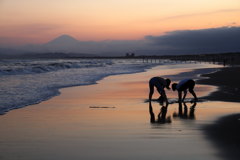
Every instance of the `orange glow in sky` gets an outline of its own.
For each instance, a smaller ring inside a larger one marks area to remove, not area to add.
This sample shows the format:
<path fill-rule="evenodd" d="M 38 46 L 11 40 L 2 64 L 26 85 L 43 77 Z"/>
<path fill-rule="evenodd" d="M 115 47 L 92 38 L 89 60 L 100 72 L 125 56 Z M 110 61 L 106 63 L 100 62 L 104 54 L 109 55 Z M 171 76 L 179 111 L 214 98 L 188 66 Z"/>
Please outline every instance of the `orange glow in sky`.
<path fill-rule="evenodd" d="M 1 42 L 21 44 L 28 43 L 44 43 L 62 34 L 68 34 L 73 36 L 80 40 L 92 40 L 96 41 L 110 39 L 141 39 L 147 35 L 160 35 L 166 32 L 175 30 L 198 29 L 226 26 L 240 26 L 240 0 L 180 0 L 170 0 L 172 1 L 161 0 L 76 0 L 0 0 L 0 38 Z"/>

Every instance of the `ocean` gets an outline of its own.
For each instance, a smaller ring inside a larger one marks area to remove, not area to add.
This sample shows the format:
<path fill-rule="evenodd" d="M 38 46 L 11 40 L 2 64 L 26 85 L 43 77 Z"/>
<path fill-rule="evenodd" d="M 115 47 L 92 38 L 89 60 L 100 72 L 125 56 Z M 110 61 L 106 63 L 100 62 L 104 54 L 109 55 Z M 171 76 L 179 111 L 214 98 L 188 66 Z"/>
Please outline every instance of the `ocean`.
<path fill-rule="evenodd" d="M 158 63 L 144 63 L 139 59 L 53 59 L 49 60 L 43 59 L 32 59 L 30 60 L 1 60 L 0 63 L 0 114 L 3 114 L 10 110 L 23 107 L 28 105 L 35 104 L 48 99 L 54 96 L 59 95 L 59 89 L 62 88 L 74 86 L 95 84 L 99 80 L 107 76 L 112 75 L 130 73 L 142 72 L 149 68 L 154 66 L 163 64 L 163 61 Z"/>

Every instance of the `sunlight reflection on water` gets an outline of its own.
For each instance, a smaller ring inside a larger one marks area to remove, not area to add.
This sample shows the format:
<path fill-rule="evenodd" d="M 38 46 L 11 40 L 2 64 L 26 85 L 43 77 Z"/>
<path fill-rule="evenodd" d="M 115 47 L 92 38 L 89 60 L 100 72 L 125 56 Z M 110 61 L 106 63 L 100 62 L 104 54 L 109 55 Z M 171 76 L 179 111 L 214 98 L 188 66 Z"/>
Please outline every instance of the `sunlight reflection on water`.
<path fill-rule="evenodd" d="M 1 117 L 0 125 L 2 129 L 0 139 L 0 147 L 2 159 L 22 159 L 26 160 L 34 159 L 38 160 L 47 159 L 106 159 L 117 160 L 124 159 L 128 160 L 137 159 L 141 160 L 152 159 L 167 159 L 171 160 L 182 159 L 193 159 L 200 160 L 204 159 L 213 160 L 220 158 L 216 156 L 217 150 L 205 139 L 202 129 L 203 125 L 212 123 L 220 116 L 240 111 L 239 103 L 215 102 L 210 102 L 206 101 L 197 103 L 193 111 L 191 109 L 192 103 L 186 103 L 187 107 L 183 106 L 182 111 L 179 110 L 179 103 L 174 103 L 169 105 L 165 116 L 171 118 L 171 123 L 151 123 L 149 111 L 149 103 L 145 103 L 148 93 L 148 79 L 157 73 L 161 75 L 161 71 L 166 74 L 175 74 L 181 71 L 188 71 L 188 69 L 179 69 L 179 68 L 168 70 L 157 67 L 144 73 L 130 74 L 107 77 L 101 81 L 96 85 L 67 88 L 61 90 L 61 95 L 50 100 L 33 106 L 13 111 Z M 212 87 L 198 85 L 196 89 L 197 94 L 201 96 L 208 94 Z M 161 107 L 158 102 L 152 102 L 152 108 L 156 118 L 160 111 Z M 89 106 L 115 106 L 111 109 L 107 108 L 89 108 Z M 168 91 L 169 98 L 176 98 L 177 94 L 174 92 Z"/>

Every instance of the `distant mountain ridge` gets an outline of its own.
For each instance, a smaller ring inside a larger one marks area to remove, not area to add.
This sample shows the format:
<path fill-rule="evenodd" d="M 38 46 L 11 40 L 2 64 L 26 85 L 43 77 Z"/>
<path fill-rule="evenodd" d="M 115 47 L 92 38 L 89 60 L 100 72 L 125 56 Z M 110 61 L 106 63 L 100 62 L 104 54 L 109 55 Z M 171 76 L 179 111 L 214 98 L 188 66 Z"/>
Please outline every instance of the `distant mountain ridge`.
<path fill-rule="evenodd" d="M 8 49 L 2 49 L 2 53 L 0 47 L 0 54 L 4 54 L 7 55 L 13 53 L 11 54 L 17 54 L 16 51 L 20 54 L 28 55 L 30 54 L 34 55 L 35 54 L 56 53 L 73 54 L 85 54 L 83 55 L 89 54 L 89 56 L 95 55 L 102 56 L 122 56 L 126 54 L 128 52 L 135 52 L 138 50 L 136 49 L 141 50 L 145 49 L 146 45 L 144 41 L 140 40 L 115 40 L 93 41 L 81 41 L 69 35 L 65 34 L 63 34 L 46 43 L 42 44 L 31 44 L 16 48 L 14 48 L 14 53 L 12 52 L 13 50 L 7 50 L 11 52 L 4 52 Z M 41 55 L 35 55 L 37 56 L 35 57 L 39 56 Z"/>
<path fill-rule="evenodd" d="M 68 44 L 76 44 L 80 42 L 81 41 L 79 41 L 71 36 L 69 35 L 63 34 L 65 35 L 62 35 L 52 40 L 45 44 L 46 45 L 58 45 L 63 43 Z"/>
<path fill-rule="evenodd" d="M 59 52 L 70 53 L 68 52 L 76 53 L 80 53 L 78 52 L 85 53 L 95 54 L 108 55 L 125 55 L 126 52 L 134 52 L 135 49 L 140 47 L 143 46 L 142 41 L 126 40 L 114 40 L 94 41 L 80 41 L 73 37 L 69 35 L 64 34 L 42 45 L 41 48 L 42 49 L 49 52 Z M 140 42 L 141 44 L 138 43 Z"/>
<path fill-rule="evenodd" d="M 127 54 L 125 53 L 135 53 L 135 55 L 168 55 L 172 54 L 181 55 L 186 54 L 215 53 L 240 52 L 240 47 L 239 43 L 240 39 L 240 27 L 219 27 L 217 28 L 213 28 L 190 30 L 179 30 L 168 32 L 162 35 L 150 35 L 146 36 L 139 40 L 114 40 L 92 41 L 83 41 L 81 37 L 77 39 L 69 35 L 65 34 L 58 36 L 50 41 L 43 44 L 31 44 L 23 46 L 15 47 L 4 47 L 7 45 L 0 44 L 0 56 L 4 54 L 9 55 L 7 54 L 30 53 L 34 54 L 53 53 L 61 53 L 68 54 L 73 53 L 77 54 L 81 53 L 94 54 L 100 56 L 122 56 Z"/>
<path fill-rule="evenodd" d="M 71 36 L 65 34 L 58 37 L 44 44 L 36 45 L 31 45 L 33 44 L 23 46 L 15 49 L 7 48 L 0 48 L 0 58 L 50 58 L 67 58 L 78 57 L 82 57 L 97 56 L 93 54 L 88 54 L 88 52 L 81 52 L 81 42 Z"/>
<path fill-rule="evenodd" d="M 64 53 L 73 52 L 79 52 L 80 41 L 79 41 L 72 37 L 68 35 L 62 35 L 42 45 L 41 48 L 46 51 L 51 52 L 66 52 Z"/>
<path fill-rule="evenodd" d="M 63 34 L 53 39 L 46 43 L 42 44 L 31 44 L 16 48 L 14 50 L 14 53 L 12 53 L 13 50 L 9 50 L 10 52 L 5 53 L 6 49 L 2 50 L 3 52 L 1 52 L 1 47 L 0 50 L 0 56 L 4 54 L 8 56 L 10 54 L 14 55 L 13 54 L 17 55 L 16 50 L 18 54 L 25 55 L 34 55 L 35 53 L 36 57 L 41 57 L 44 53 L 44 57 L 48 54 L 52 53 L 56 53 L 54 55 L 52 54 L 48 56 L 50 57 L 54 57 L 58 56 L 56 55 L 62 53 L 60 57 L 67 54 L 76 54 L 81 55 L 79 54 L 86 56 L 87 54 L 90 56 L 125 56 L 126 53 L 138 53 L 138 55 L 146 53 L 149 54 L 153 54 L 152 50 L 156 47 L 154 46 L 150 46 L 143 40 L 115 40 L 93 41 L 81 41 L 69 35 L 65 34 Z M 42 54 L 42 55 L 38 55 L 36 54 Z"/>

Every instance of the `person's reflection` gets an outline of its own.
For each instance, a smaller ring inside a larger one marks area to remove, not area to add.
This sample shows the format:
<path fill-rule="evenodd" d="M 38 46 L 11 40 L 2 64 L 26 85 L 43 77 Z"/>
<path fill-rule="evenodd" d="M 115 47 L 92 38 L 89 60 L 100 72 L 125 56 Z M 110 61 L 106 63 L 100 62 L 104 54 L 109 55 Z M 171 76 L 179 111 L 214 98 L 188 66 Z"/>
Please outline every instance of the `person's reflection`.
<path fill-rule="evenodd" d="M 197 102 L 194 102 L 192 106 L 190 108 L 189 114 L 188 118 L 191 119 L 195 119 L 195 108 L 197 104 Z M 185 106 L 187 107 L 186 103 Z"/>
<path fill-rule="evenodd" d="M 190 109 L 188 114 L 188 108 L 188 107 L 186 103 L 187 102 L 179 102 L 179 104 L 178 113 L 174 112 L 176 113 L 173 113 L 173 117 L 179 117 L 183 119 L 195 119 L 195 108 L 197 104 L 196 100 L 195 102 L 194 100 L 193 103 L 191 102 L 192 104 L 189 108 Z M 184 105 L 184 109 L 183 111 L 183 107 Z"/>
<path fill-rule="evenodd" d="M 149 102 L 149 106 L 150 122 L 152 123 L 156 123 L 160 124 L 167 123 L 171 123 L 171 118 L 169 117 L 166 118 L 167 111 L 168 105 L 168 103 L 165 104 L 167 105 L 161 104 L 160 105 L 162 106 L 159 113 L 157 117 L 157 119 L 155 119 L 155 114 L 154 114 L 151 101 Z"/>

